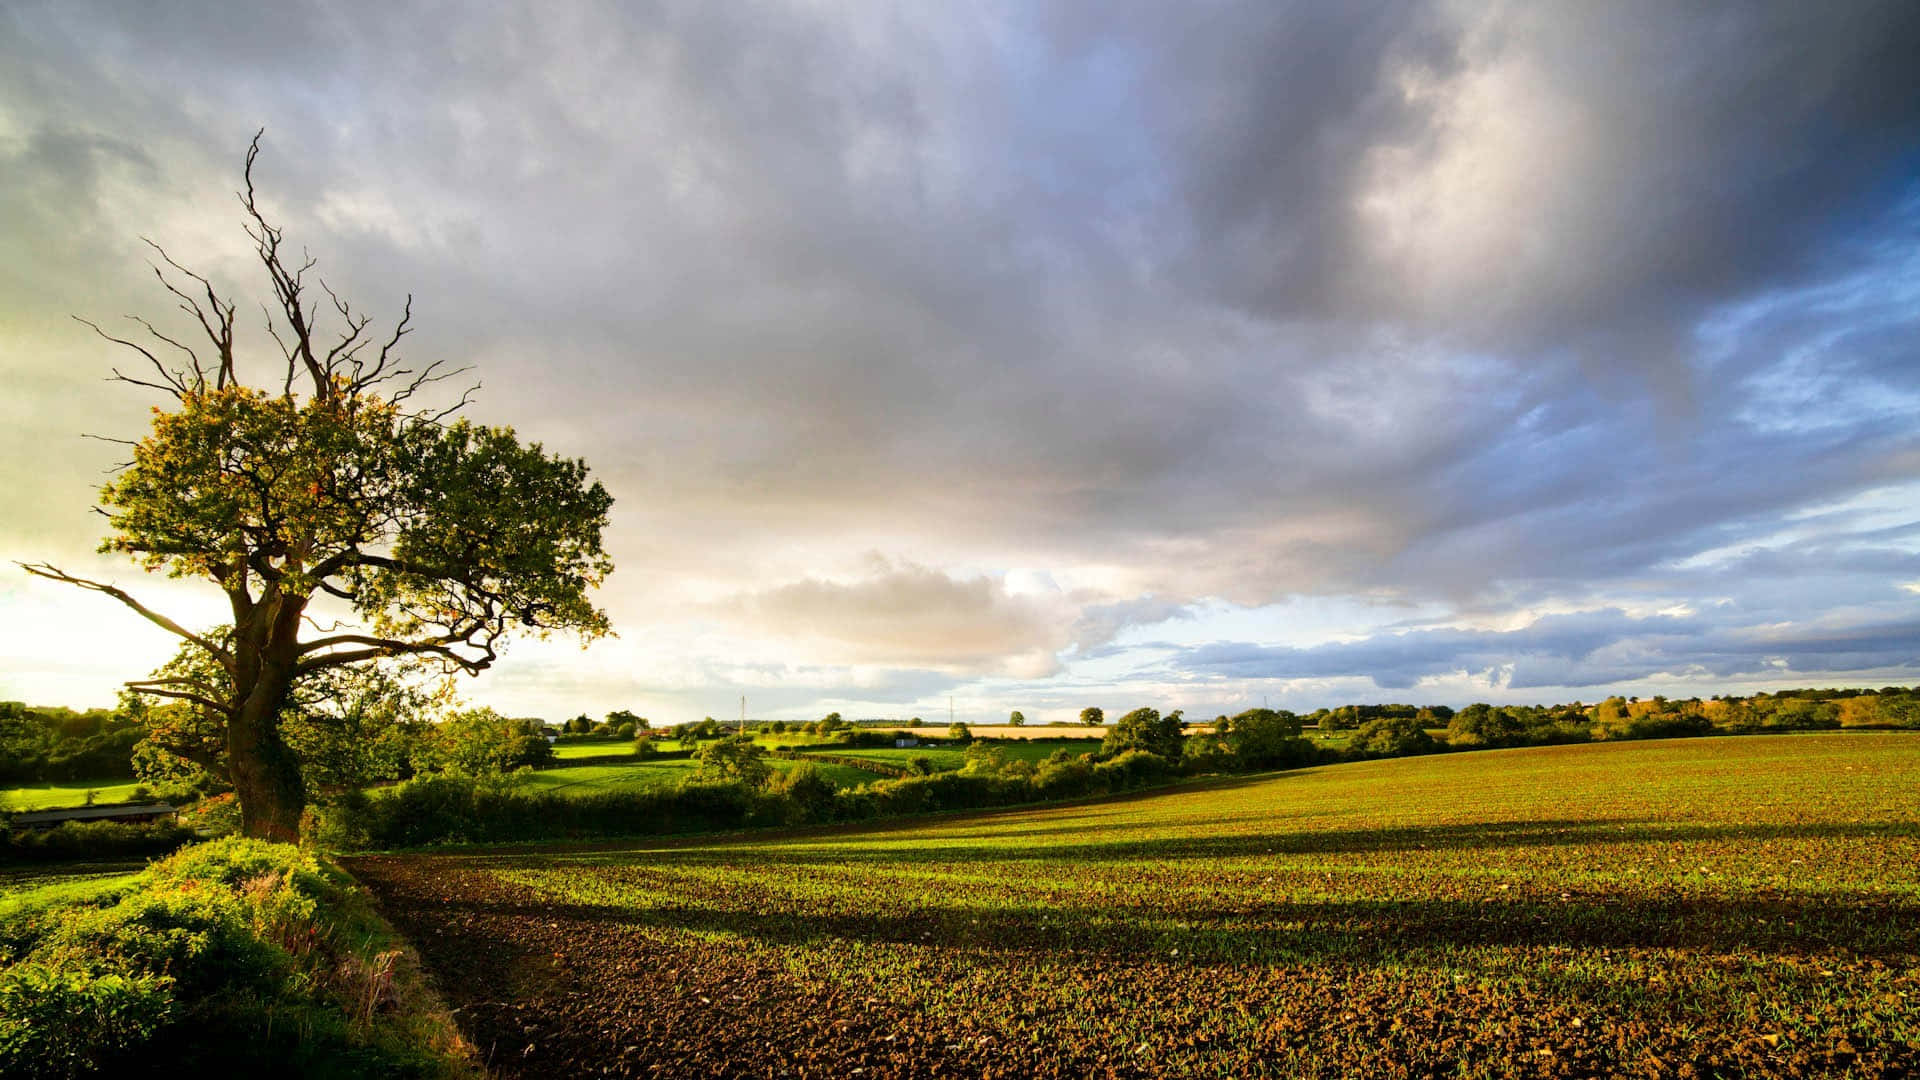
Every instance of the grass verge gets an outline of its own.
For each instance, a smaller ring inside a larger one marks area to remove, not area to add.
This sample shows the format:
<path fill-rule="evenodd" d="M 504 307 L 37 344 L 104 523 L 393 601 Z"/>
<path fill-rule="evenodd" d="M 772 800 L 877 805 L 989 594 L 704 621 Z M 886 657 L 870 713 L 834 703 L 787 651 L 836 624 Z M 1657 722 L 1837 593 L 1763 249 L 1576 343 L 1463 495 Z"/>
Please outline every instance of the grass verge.
<path fill-rule="evenodd" d="M 352 879 L 339 869 L 291 846 L 230 838 L 186 848 L 136 874 L 36 885 L 0 899 L 0 1076 L 55 1078 L 121 1073 L 147 1076 L 266 1075 L 324 1078 L 370 1076 L 446 1078 L 476 1075 L 451 1024 L 406 965 L 407 954 Z"/>

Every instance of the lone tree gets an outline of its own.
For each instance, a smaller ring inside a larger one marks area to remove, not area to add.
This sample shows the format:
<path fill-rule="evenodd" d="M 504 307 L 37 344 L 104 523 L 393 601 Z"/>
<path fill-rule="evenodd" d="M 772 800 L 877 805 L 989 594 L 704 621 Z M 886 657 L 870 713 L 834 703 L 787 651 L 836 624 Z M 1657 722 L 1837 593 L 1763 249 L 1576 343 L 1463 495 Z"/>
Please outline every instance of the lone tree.
<path fill-rule="evenodd" d="M 175 666 L 128 685 L 138 693 L 194 703 L 213 727 L 250 836 L 296 840 L 307 791 L 300 764 L 281 728 L 299 689 L 333 670 L 398 658 L 474 675 L 489 667 L 512 632 L 572 631 L 589 640 L 608 633 L 608 619 L 587 598 L 613 568 L 600 540 L 612 499 L 583 464 L 519 442 L 513 431 L 452 419 L 472 393 L 441 409 L 417 403 L 422 394 L 465 368 L 408 367 L 396 351 L 411 322 L 411 296 L 389 334 L 368 333 L 372 321 L 309 274 L 316 263 L 304 253 L 295 261 L 257 203 L 252 174 L 261 138 L 256 134 L 246 156 L 240 206 L 273 295 L 266 326 L 280 356 L 257 369 L 240 364 L 235 341 L 236 303 L 151 241 L 155 275 L 196 327 L 194 335 L 171 336 L 141 317 L 139 341 L 87 326 L 143 361 L 138 377 L 114 370 L 114 378 L 170 397 L 99 500 L 112 529 L 100 550 L 125 553 L 147 570 L 207 580 L 226 594 L 231 623 L 203 633 L 183 626 L 113 584 L 81 578 L 45 563 L 22 566 L 30 573 L 108 596 L 184 640 L 212 663 Z"/>

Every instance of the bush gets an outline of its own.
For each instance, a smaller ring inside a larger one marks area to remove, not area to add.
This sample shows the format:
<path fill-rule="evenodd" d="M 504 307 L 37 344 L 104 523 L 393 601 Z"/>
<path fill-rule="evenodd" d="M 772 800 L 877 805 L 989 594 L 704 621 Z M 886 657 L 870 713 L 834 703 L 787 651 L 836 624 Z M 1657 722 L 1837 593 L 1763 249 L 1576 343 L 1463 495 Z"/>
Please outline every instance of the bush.
<path fill-rule="evenodd" d="M 59 1078 L 105 1073 L 118 1064 L 134 1060 L 136 1050 L 154 1041 L 168 1021 L 173 1004 L 172 979 L 165 975 L 98 973 L 85 968 L 24 962 L 0 971 L 0 1072 L 12 1075 Z"/>
<path fill-rule="evenodd" d="M 294 847 L 231 837 L 187 848 L 152 866 L 127 887 L 47 900 L 10 926 L 6 944 L 16 961 L 0 970 L 0 1076 L 54 1077 L 109 1074 L 250 1075 L 264 1074 L 421 1076 L 446 1071 L 445 1063 L 412 1045 L 416 1038 L 364 1007 L 365 989 L 356 973 L 369 970 L 370 915 L 343 879 L 322 870 L 311 856 Z"/>
<path fill-rule="evenodd" d="M 781 796 L 764 793 L 740 781 L 689 781 L 675 788 L 635 791 L 616 791 L 576 797 L 515 791 L 510 784 L 469 778 L 436 776 L 419 778 L 376 792 L 345 795 L 320 809 L 313 834 L 319 843 L 341 850 L 364 850 L 468 842 L 505 842 L 613 836 L 655 835 L 784 823 L 787 817 Z"/>
<path fill-rule="evenodd" d="M 1417 720 L 1411 717 L 1383 716 L 1368 721 L 1357 730 L 1350 744 L 1351 751 L 1370 756 L 1401 756 L 1434 752 L 1437 744 Z"/>
<path fill-rule="evenodd" d="M 700 763 L 697 775 L 701 781 L 715 781 L 738 780 L 752 787 L 764 786 L 773 770 L 766 760 L 766 750 L 749 736 L 737 736 L 709 742 L 695 754 Z"/>
<path fill-rule="evenodd" d="M 1173 773 L 1167 758 L 1145 750 L 1129 750 L 1112 759 L 1093 766 L 1091 772 L 1092 785 L 1098 790 L 1117 792 L 1164 780 Z"/>
<path fill-rule="evenodd" d="M 787 824 L 797 824 L 831 819 L 836 786 L 824 776 L 815 763 L 803 761 L 776 775 L 768 785 L 768 793 L 783 800 Z"/>

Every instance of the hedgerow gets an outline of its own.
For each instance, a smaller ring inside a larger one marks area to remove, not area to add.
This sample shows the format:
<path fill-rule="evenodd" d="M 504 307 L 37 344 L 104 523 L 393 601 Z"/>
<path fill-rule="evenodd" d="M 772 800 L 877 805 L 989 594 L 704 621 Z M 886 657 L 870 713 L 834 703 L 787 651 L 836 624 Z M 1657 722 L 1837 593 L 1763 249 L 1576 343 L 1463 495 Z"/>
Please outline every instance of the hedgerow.
<path fill-rule="evenodd" d="M 457 1074 L 463 1068 L 392 1017 L 394 955 L 379 950 L 379 926 L 351 882 L 293 846 L 231 837 L 186 848 L 128 881 L 88 895 L 61 891 L 10 899 L 0 916 L 0 1076 L 54 1078 L 126 1072 L 132 1075 L 259 1075 L 269 1068 L 285 1076 L 426 1076 Z"/>

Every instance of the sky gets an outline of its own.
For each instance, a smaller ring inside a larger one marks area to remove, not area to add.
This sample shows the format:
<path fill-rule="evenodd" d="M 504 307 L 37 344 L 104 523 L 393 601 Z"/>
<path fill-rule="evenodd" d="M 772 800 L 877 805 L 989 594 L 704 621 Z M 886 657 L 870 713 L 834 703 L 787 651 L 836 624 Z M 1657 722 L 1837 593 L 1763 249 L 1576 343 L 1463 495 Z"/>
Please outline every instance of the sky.
<path fill-rule="evenodd" d="M 125 448 L 84 436 L 137 437 L 157 400 L 105 378 L 126 359 L 73 318 L 179 320 L 148 267 L 147 237 L 242 301 L 242 355 L 273 369 L 255 309 L 269 299 L 234 198 L 248 139 L 264 128 L 256 179 L 266 208 L 334 290 L 383 321 L 414 295 L 408 359 L 473 365 L 482 386 L 467 414 L 587 463 L 616 499 L 605 540 L 618 568 L 598 596 L 619 636 L 595 643 L 523 641 L 461 692 L 474 703 L 551 719 L 630 708 L 659 722 L 750 715 L 1066 720 L 1086 706 L 1215 712 L 1365 702 L 1537 702 L 1920 682 L 1920 71 L 1920 6 L 1909 3 L 828 3 L 253 4 L 9 0 L 0 24 L 0 698 L 94 706 L 168 657 L 171 640 L 109 600 L 25 575 L 12 562 L 44 560 L 115 581 L 193 626 L 220 620 L 218 593 L 102 555 L 94 498 Z"/>

